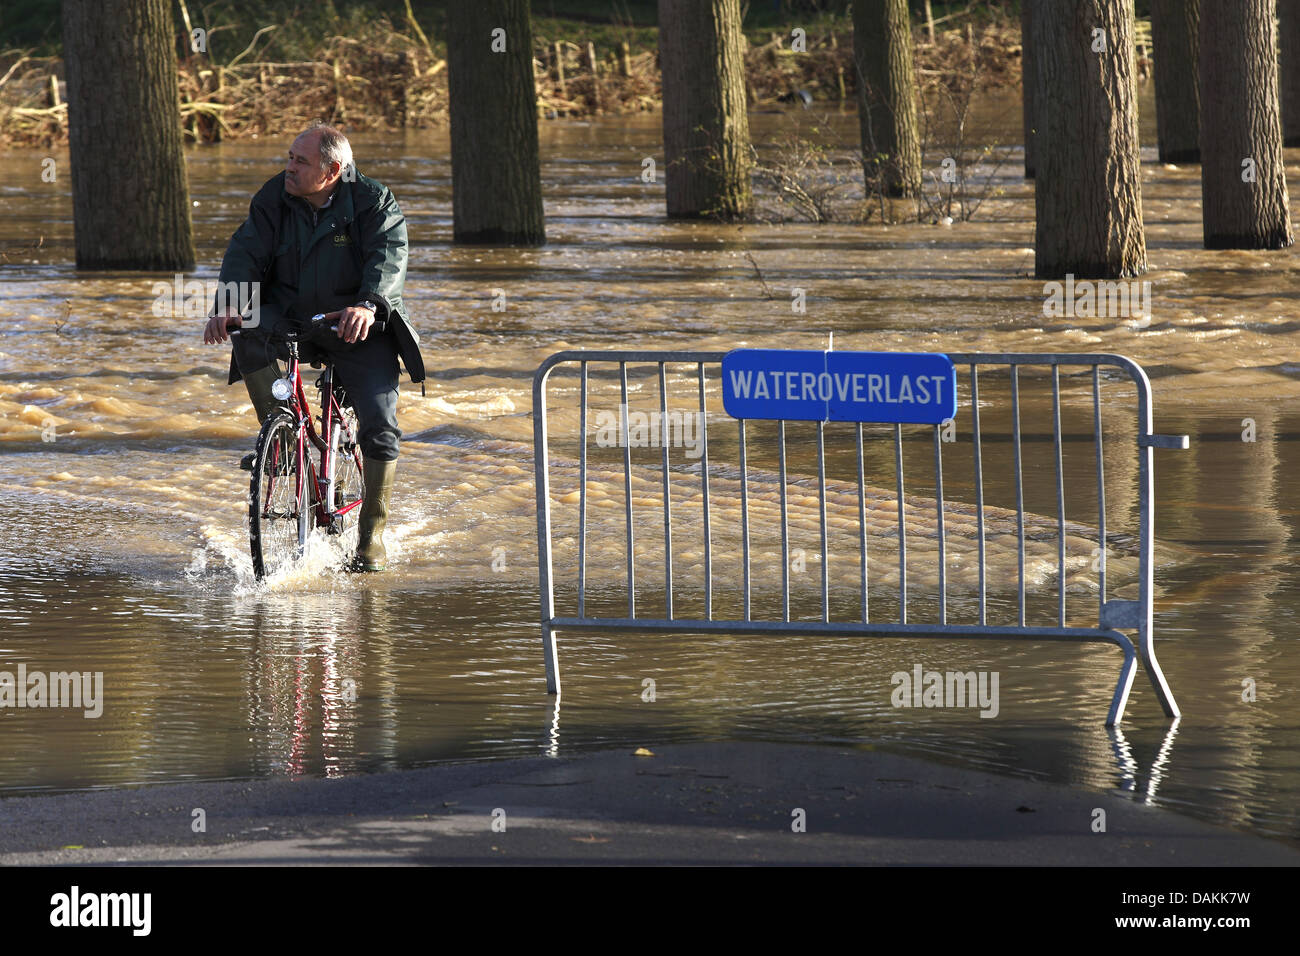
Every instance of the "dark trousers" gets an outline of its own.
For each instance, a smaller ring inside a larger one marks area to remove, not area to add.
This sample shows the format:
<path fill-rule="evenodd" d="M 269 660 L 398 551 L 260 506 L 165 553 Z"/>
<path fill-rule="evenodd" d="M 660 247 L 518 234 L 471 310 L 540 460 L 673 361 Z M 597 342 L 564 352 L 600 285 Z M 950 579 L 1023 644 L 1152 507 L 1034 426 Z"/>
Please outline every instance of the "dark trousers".
<path fill-rule="evenodd" d="M 346 402 L 356 411 L 358 426 L 358 443 L 365 459 L 394 462 L 398 456 L 401 433 L 396 420 L 399 373 L 396 343 L 390 331 L 377 335 L 373 330 L 365 341 L 351 344 L 345 342 L 333 332 L 322 331 L 300 346 L 300 358 L 306 363 L 315 354 L 335 365 L 335 382 L 342 386 L 346 394 Z M 263 308 L 261 325 L 232 336 L 235 360 L 242 375 L 269 365 L 274 356 L 286 361 L 289 355 L 282 344 L 278 350 L 268 347 L 265 332 L 286 330 L 294 326 L 283 316 L 270 317 L 271 310 Z M 302 376 L 309 389 L 313 383 L 305 368 Z"/>

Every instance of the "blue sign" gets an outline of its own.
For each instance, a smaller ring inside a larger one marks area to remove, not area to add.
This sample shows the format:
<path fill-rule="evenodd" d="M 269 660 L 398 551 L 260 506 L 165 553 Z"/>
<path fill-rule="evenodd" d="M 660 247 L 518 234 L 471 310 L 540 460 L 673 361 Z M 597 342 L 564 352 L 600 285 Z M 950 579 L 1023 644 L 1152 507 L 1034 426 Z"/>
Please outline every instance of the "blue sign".
<path fill-rule="evenodd" d="M 835 351 L 741 349 L 725 354 L 722 364 L 724 410 L 735 419 L 751 419 L 939 424 L 956 415 L 956 371 L 950 359 L 942 353 L 859 352 Z"/>

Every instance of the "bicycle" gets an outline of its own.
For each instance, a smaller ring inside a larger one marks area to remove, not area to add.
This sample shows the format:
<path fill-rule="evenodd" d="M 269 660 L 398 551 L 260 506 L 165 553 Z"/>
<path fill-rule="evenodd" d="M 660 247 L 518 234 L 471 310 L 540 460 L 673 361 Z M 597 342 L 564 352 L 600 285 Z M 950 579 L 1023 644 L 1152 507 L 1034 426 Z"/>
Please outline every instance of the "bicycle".
<path fill-rule="evenodd" d="M 250 547 L 255 576 L 259 580 L 303 555 L 313 526 L 325 528 L 328 535 L 343 537 L 345 549 L 354 550 L 358 515 L 364 499 L 364 486 L 355 415 L 335 381 L 333 364 L 323 357 L 319 361 L 322 371 L 315 384 L 320 393 L 321 414 L 313 416 L 300 371 L 299 343 L 323 328 L 330 328 L 316 315 L 305 331 L 267 334 L 267 344 L 284 343 L 289 353 L 287 372 L 272 385 L 273 398 L 285 404 L 262 422 L 253 458 L 249 502 Z M 313 448 L 319 456 L 319 468 L 311 457 Z M 231 326 L 232 334 L 238 334 L 238 327 Z"/>

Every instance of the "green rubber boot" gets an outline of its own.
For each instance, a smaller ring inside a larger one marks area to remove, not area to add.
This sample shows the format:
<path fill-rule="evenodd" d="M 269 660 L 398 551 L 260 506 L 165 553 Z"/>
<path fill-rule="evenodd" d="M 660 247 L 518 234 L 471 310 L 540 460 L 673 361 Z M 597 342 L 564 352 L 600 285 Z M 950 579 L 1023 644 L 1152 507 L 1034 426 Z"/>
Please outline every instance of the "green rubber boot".
<path fill-rule="evenodd" d="M 278 377 L 276 369 L 271 366 L 267 366 L 242 376 L 260 425 L 277 409 L 286 407 L 286 404 L 275 399 L 272 394 L 271 387 Z M 251 453 L 241 459 L 240 466 L 242 470 L 251 472 L 254 464 L 255 454 Z"/>
<path fill-rule="evenodd" d="M 357 550 L 351 565 L 351 570 L 361 572 L 377 572 L 386 570 L 386 552 L 382 539 L 388 515 L 388 505 L 394 479 L 396 462 L 363 459 L 364 498 L 359 517 Z"/>
<path fill-rule="evenodd" d="M 285 407 L 285 403 L 276 400 L 272 395 L 271 387 L 278 377 L 277 370 L 270 366 L 266 366 L 242 377 L 260 424 L 277 408 Z"/>

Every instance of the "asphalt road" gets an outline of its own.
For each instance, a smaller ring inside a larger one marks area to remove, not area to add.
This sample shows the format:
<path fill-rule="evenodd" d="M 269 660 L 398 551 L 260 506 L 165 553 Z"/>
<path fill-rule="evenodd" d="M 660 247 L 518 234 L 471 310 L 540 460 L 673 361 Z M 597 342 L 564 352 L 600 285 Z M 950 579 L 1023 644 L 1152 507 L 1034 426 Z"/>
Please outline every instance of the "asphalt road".
<path fill-rule="evenodd" d="M 1165 865 L 1300 866 L 1300 850 L 1283 843 L 1201 822 L 1115 794 L 998 776 L 876 751 L 826 747 L 732 742 L 656 746 L 654 756 L 635 756 L 626 749 L 579 756 L 475 762 L 342 778 L 180 784 L 0 800 L 0 864 L 551 864 L 808 864 L 1154 866 Z M 195 832 L 196 809 L 202 809 L 206 832 Z M 1104 811 L 1105 831 L 1096 832 L 1097 810 Z"/>

